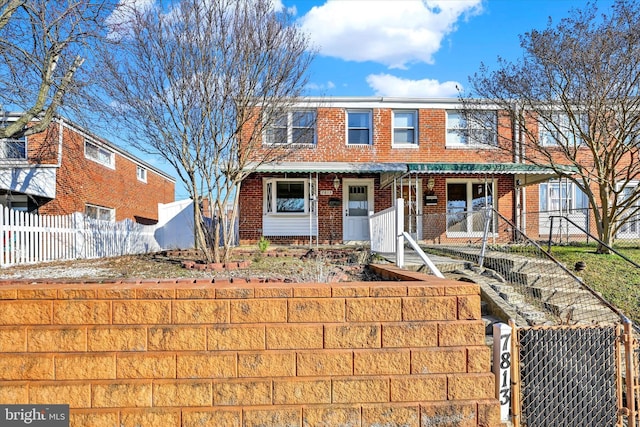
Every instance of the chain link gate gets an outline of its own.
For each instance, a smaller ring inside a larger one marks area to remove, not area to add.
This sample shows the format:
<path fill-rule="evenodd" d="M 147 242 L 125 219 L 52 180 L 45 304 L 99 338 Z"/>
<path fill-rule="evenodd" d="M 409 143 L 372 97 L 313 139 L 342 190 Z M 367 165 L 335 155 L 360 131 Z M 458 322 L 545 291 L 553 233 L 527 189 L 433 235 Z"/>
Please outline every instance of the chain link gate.
<path fill-rule="evenodd" d="M 630 324 L 604 326 L 562 326 L 517 328 L 514 332 L 514 382 L 512 415 L 515 426 L 537 427 L 570 426 L 598 427 L 621 426 L 636 427 L 636 393 L 638 380 L 637 363 L 637 342 L 633 337 Z"/>

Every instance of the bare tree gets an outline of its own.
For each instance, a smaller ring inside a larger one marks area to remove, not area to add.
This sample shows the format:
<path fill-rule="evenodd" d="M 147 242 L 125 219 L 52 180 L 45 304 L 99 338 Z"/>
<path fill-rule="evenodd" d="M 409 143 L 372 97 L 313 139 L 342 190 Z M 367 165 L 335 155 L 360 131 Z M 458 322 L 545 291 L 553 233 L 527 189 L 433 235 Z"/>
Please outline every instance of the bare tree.
<path fill-rule="evenodd" d="M 309 50 L 308 38 L 293 24 L 289 15 L 273 10 L 271 0 L 183 0 L 165 7 L 156 4 L 145 8 L 121 9 L 110 39 L 117 40 L 116 48 L 104 53 L 105 76 L 102 80 L 107 102 L 106 109 L 127 132 L 129 141 L 143 152 L 159 155 L 173 167 L 194 201 L 195 242 L 209 260 L 225 260 L 229 257 L 235 231 L 233 227 L 238 208 L 237 197 L 243 179 L 252 171 L 250 167 L 285 156 L 289 147 L 283 145 L 271 146 L 266 155 L 256 159 L 254 153 L 263 143 L 263 133 L 301 93 L 306 83 L 306 72 L 313 55 Z M 209 203 L 217 225 L 208 236 L 202 212 L 203 203 Z"/>
<path fill-rule="evenodd" d="M 598 237 L 607 244 L 612 243 L 619 227 L 640 209 L 640 96 L 640 7 L 636 1 L 618 0 L 604 13 L 599 13 L 595 2 L 571 11 L 571 15 L 555 25 L 550 20 L 545 30 L 533 30 L 521 36 L 522 58 L 515 63 L 499 58 L 498 69 L 491 71 L 484 64 L 470 80 L 470 92 L 464 99 L 488 99 L 499 109 L 509 113 L 516 124 L 511 135 L 516 145 L 502 144 L 512 150 L 522 159 L 534 164 L 551 166 L 560 177 L 566 177 L 584 192 L 595 215 Z M 607 252 L 602 245 L 598 251 Z M 468 104 L 467 111 L 474 111 Z"/>
<path fill-rule="evenodd" d="M 113 7 L 113 2 L 102 0 L 0 0 L 0 109 L 14 109 L 20 112 L 19 117 L 0 126 L 0 138 L 13 138 L 41 132 L 47 128 L 57 111 L 63 104 L 67 96 L 78 93 L 85 82 L 77 74 L 102 37 L 104 19 Z M 36 118 L 35 123 L 27 127 Z"/>

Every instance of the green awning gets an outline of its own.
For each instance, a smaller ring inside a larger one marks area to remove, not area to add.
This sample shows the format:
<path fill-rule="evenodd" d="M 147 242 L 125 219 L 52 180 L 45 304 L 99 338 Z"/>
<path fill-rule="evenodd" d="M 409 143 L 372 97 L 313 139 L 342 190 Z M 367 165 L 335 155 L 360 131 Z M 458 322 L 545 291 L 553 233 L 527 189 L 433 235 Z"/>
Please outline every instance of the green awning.
<path fill-rule="evenodd" d="M 413 163 L 408 165 L 408 171 L 413 172 L 431 173 L 438 174 L 447 173 L 484 174 L 488 173 L 497 174 L 540 174 L 557 175 L 556 171 L 551 167 L 528 164 L 514 163 Z M 573 169 L 570 167 L 564 167 L 569 174 Z"/>
<path fill-rule="evenodd" d="M 410 173 L 439 174 L 470 174 L 493 175 L 501 174 L 506 175 L 513 175 L 522 181 L 522 185 L 528 185 L 559 177 L 558 169 L 564 174 L 568 174 L 575 173 L 576 169 L 571 166 L 556 166 L 555 169 L 550 166 L 516 163 L 436 163 L 412 163 L 407 165 Z"/>

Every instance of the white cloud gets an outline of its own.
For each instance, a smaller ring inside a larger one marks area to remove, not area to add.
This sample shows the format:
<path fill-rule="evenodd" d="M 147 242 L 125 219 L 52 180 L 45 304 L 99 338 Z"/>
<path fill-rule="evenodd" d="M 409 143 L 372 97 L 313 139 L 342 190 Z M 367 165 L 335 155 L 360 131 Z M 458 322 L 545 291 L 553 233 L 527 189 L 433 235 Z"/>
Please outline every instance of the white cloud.
<path fill-rule="evenodd" d="M 326 83 L 314 83 L 312 82 L 306 85 L 306 89 L 308 90 L 315 91 L 321 91 L 335 88 L 335 84 L 331 81 L 327 81 Z"/>
<path fill-rule="evenodd" d="M 440 49 L 443 38 L 455 30 L 457 21 L 482 12 L 482 0 L 389 0 L 365 1 L 328 0 L 324 5 L 314 7 L 300 20 L 303 30 L 309 34 L 314 44 L 318 47 L 320 54 L 352 61 L 372 61 L 384 64 L 391 68 L 406 68 L 408 63 L 421 62 L 430 64 L 434 62 L 433 55 Z"/>
<path fill-rule="evenodd" d="M 375 91 L 375 96 L 391 96 L 396 97 L 419 98 L 425 97 L 427 98 L 454 97 L 459 95 L 458 88 L 463 89 L 462 85 L 454 81 L 441 82 L 432 79 L 412 80 L 400 78 L 389 74 L 372 74 L 366 77 L 367 84 Z"/>

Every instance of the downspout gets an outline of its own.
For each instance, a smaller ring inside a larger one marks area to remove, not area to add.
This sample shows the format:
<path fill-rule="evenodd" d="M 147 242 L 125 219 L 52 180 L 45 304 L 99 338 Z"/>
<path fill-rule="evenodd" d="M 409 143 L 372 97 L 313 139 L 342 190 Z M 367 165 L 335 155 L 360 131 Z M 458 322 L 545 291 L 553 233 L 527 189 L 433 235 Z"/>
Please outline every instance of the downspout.
<path fill-rule="evenodd" d="M 517 120 L 517 104 L 514 104 L 511 113 L 511 128 L 514 153 L 514 164 L 522 163 L 522 158 L 521 151 L 523 148 L 521 142 L 522 135 L 520 127 Z M 515 224 L 517 229 L 522 229 L 523 221 L 522 216 L 524 201 L 524 192 L 521 185 L 522 181 L 514 176 L 514 202 L 515 210 L 514 214 L 515 218 Z"/>

